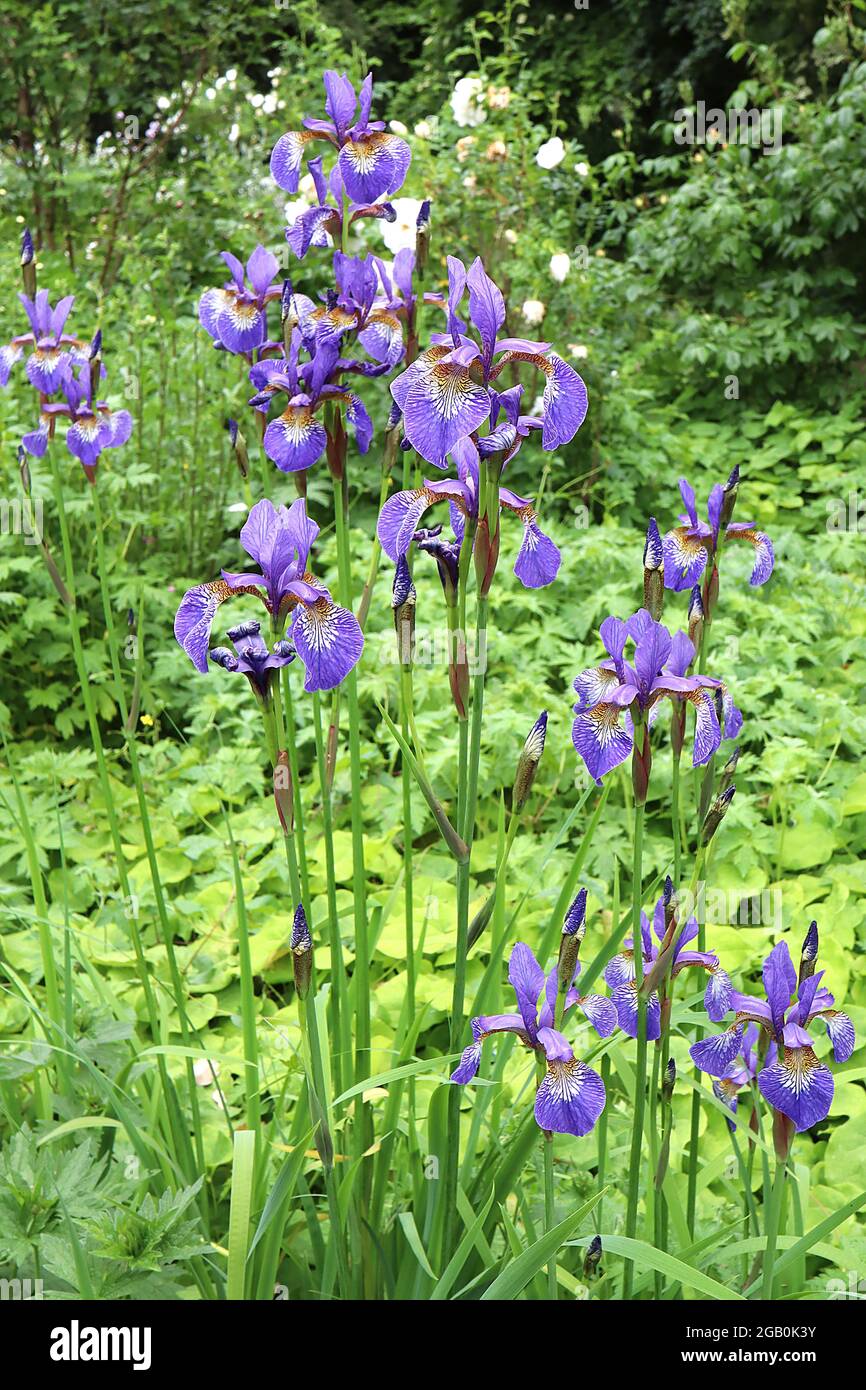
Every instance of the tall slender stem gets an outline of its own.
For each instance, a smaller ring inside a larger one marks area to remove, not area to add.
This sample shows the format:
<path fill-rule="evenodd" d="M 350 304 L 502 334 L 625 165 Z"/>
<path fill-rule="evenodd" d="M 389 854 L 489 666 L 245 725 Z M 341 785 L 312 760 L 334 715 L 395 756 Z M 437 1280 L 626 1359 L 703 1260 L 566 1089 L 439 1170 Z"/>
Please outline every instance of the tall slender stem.
<path fill-rule="evenodd" d="M 635 1064 L 635 1090 L 628 1181 L 628 1190 L 625 1231 L 626 1237 L 633 1239 L 636 1235 L 645 1103 L 647 1058 L 646 1000 L 641 991 L 643 976 L 643 960 L 641 928 L 642 882 L 642 862 L 645 803 L 635 805 L 632 885 L 633 899 L 632 926 L 636 993 L 637 1001 L 637 1044 Z M 627 1260 L 624 1267 L 623 1288 L 623 1300 L 631 1298 L 634 1276 L 633 1261 Z M 636 741 L 640 732 L 636 729 L 635 736 Z"/>

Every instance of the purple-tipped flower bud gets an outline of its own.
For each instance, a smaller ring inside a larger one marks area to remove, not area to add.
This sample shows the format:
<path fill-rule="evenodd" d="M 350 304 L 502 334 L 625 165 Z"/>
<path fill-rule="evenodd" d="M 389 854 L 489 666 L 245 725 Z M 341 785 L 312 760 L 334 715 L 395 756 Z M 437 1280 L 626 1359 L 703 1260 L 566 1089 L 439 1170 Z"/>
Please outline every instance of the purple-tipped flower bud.
<path fill-rule="evenodd" d="M 423 200 L 416 222 L 415 269 L 416 274 L 421 275 L 426 268 L 429 254 L 430 234 L 430 200 Z"/>
<path fill-rule="evenodd" d="M 547 711 L 543 711 L 528 734 L 519 758 L 512 794 L 512 802 L 513 810 L 519 813 L 523 808 L 527 800 L 533 784 L 544 747 L 548 717 Z"/>
<path fill-rule="evenodd" d="M 246 479 L 249 474 L 249 460 L 245 436 L 234 419 L 229 418 L 226 423 L 228 434 L 238 468 L 242 478 Z"/>
<path fill-rule="evenodd" d="M 585 932 L 585 917 L 587 897 L 587 889 L 584 887 L 579 890 L 566 915 L 562 930 L 562 935 L 573 936 L 578 933 L 582 939 Z"/>
<path fill-rule="evenodd" d="M 35 298 L 36 290 L 36 274 L 35 251 L 33 240 L 29 229 L 25 227 L 22 232 L 20 261 L 25 294 L 31 299 Z"/>
<path fill-rule="evenodd" d="M 402 436 L 400 443 L 400 448 L 402 452 L 409 452 L 413 447 L 408 437 L 409 436 Z"/>
<path fill-rule="evenodd" d="M 284 323 L 289 319 L 292 313 L 292 301 L 294 293 L 291 280 L 287 278 L 283 280 L 281 296 L 280 313 L 281 311 L 281 322 Z"/>
<path fill-rule="evenodd" d="M 391 202 L 386 202 L 379 205 L 380 209 L 379 217 L 387 223 L 392 224 L 397 221 L 397 215 L 396 210 Z"/>
<path fill-rule="evenodd" d="M 586 887 L 579 890 L 566 915 L 561 934 L 558 962 L 558 991 L 564 995 L 570 987 L 573 978 L 586 928 L 585 918 L 587 895 Z"/>
<path fill-rule="evenodd" d="M 736 745 L 726 762 L 722 771 L 722 776 L 723 780 L 728 781 L 735 773 L 738 763 L 741 751 L 739 745 Z"/>
<path fill-rule="evenodd" d="M 307 996 L 311 982 L 313 958 L 313 943 L 303 905 L 299 904 L 295 912 L 290 947 L 293 958 L 293 969 L 295 986 L 300 999 L 304 1000 Z"/>
<path fill-rule="evenodd" d="M 592 1240 L 587 1248 L 583 1264 L 583 1274 L 585 1279 L 594 1278 L 598 1273 L 598 1268 L 603 1252 L 601 1237 L 597 1235 Z"/>
<path fill-rule="evenodd" d="M 673 1095 L 676 1079 L 676 1065 L 674 1059 L 670 1058 L 667 1064 L 662 1084 L 661 1090 L 663 1099 L 666 1104 L 670 1105 Z"/>
<path fill-rule="evenodd" d="M 701 829 L 700 838 L 700 847 L 706 847 L 712 839 L 727 812 L 736 790 L 735 785 L 730 785 L 716 797 L 709 808 Z"/>
<path fill-rule="evenodd" d="M 402 667 L 410 668 L 413 660 L 416 604 L 416 591 L 405 555 L 399 555 L 396 566 L 392 592 L 392 606 L 398 650 L 398 661 Z"/>
<path fill-rule="evenodd" d="M 101 356 L 102 344 L 102 330 L 98 329 L 90 343 L 88 351 L 88 358 L 91 363 Z"/>
<path fill-rule="evenodd" d="M 697 653 L 700 648 L 704 626 L 705 615 L 700 586 L 696 584 L 691 591 L 688 613 L 688 635 Z"/>
<path fill-rule="evenodd" d="M 798 983 L 800 985 L 815 973 L 817 962 L 819 942 L 819 936 L 817 922 L 813 920 L 804 939 L 801 953 Z"/>
<path fill-rule="evenodd" d="M 651 517 L 647 529 L 644 551 L 644 606 L 649 612 L 654 622 L 659 621 L 662 613 L 664 598 L 664 562 L 662 542 L 655 517 Z"/>
<path fill-rule="evenodd" d="M 400 424 L 402 416 L 402 412 L 400 406 L 393 402 L 389 414 L 388 421 L 386 427 L 387 431 L 395 430 Z"/>
<path fill-rule="evenodd" d="M 678 899 L 672 879 L 669 875 L 665 881 L 663 892 L 664 916 L 664 930 L 666 936 L 676 916 L 678 907 Z"/>
<path fill-rule="evenodd" d="M 737 464 L 732 470 L 724 487 L 720 521 L 720 528 L 723 532 L 732 519 L 737 498 L 739 483 L 739 468 Z"/>

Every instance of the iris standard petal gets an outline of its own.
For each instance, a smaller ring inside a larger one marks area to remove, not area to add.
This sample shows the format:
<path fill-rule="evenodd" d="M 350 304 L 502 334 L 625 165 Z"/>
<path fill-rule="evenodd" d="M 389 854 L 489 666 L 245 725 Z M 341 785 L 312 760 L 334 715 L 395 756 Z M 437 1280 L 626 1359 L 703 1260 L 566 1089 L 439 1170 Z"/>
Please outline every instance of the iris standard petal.
<path fill-rule="evenodd" d="M 545 984 L 545 975 L 529 946 L 519 941 L 512 950 L 509 965 L 509 980 L 516 994 L 519 1010 L 528 1034 L 534 1043 L 537 1036 L 537 1008 L 539 997 Z"/>
<path fill-rule="evenodd" d="M 769 1007 L 773 1030 L 778 1040 L 781 1036 L 785 1021 L 785 1015 L 797 986 L 797 973 L 791 959 L 787 941 L 781 940 L 772 950 L 762 966 L 762 978 L 766 997 Z"/>

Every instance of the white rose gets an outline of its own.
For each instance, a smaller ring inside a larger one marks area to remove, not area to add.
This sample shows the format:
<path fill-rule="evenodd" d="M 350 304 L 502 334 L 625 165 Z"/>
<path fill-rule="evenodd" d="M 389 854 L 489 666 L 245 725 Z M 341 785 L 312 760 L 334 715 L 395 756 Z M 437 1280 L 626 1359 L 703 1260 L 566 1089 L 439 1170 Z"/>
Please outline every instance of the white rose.
<path fill-rule="evenodd" d="M 579 161 L 574 165 L 575 171 L 579 177 L 584 178 L 589 174 L 589 167 L 585 161 Z"/>
<path fill-rule="evenodd" d="M 194 1079 L 197 1085 L 202 1086 L 212 1085 L 219 1075 L 220 1067 L 218 1062 L 203 1058 L 195 1062 L 193 1068 Z"/>
<path fill-rule="evenodd" d="M 565 157 L 565 147 L 561 138 L 557 136 L 550 139 L 543 144 L 536 153 L 536 163 L 543 169 L 550 170 L 559 165 Z"/>
<path fill-rule="evenodd" d="M 391 120 L 389 123 L 389 129 L 394 133 L 400 136 L 404 136 L 408 134 L 408 128 L 404 123 L 398 120 Z"/>
<path fill-rule="evenodd" d="M 461 127 L 474 127 L 486 121 L 486 112 L 480 102 L 483 85 L 479 77 L 463 77 L 456 83 L 450 102 L 455 121 Z"/>
<path fill-rule="evenodd" d="M 404 197 L 391 200 L 397 219 L 391 223 L 379 218 L 379 223 L 385 243 L 392 256 L 406 248 L 414 250 L 416 242 L 417 219 L 422 205 L 420 200 Z"/>
<path fill-rule="evenodd" d="M 504 231 L 503 236 L 506 242 L 512 245 L 516 244 L 518 240 L 518 233 L 513 229 L 509 228 Z"/>
<path fill-rule="evenodd" d="M 433 132 L 431 124 L 426 120 L 421 120 L 414 125 L 414 134 L 419 138 L 429 140 L 432 136 Z"/>
<path fill-rule="evenodd" d="M 550 257 L 549 267 L 550 273 L 553 279 L 558 283 L 563 283 L 566 279 L 569 273 L 571 264 L 569 256 L 565 253 L 555 253 Z"/>
<path fill-rule="evenodd" d="M 527 323 L 532 324 L 540 324 L 546 313 L 546 306 L 542 301 L 535 299 L 527 299 L 522 306 L 522 314 Z"/>
<path fill-rule="evenodd" d="M 569 344 L 569 351 L 574 358 L 581 359 L 586 359 L 588 355 L 588 349 L 585 345 L 579 344 Z"/>

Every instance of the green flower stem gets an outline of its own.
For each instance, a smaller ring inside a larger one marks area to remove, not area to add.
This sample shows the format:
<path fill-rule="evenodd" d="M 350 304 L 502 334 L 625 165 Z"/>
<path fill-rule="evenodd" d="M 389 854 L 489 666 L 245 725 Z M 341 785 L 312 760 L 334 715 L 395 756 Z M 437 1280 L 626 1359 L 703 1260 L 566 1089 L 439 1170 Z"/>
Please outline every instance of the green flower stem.
<path fill-rule="evenodd" d="M 224 810 L 225 825 L 232 857 L 237 916 L 242 1030 L 244 1058 L 244 1088 L 246 1124 L 254 1135 L 257 1155 L 261 1154 L 261 1102 L 256 1023 L 256 1005 L 250 951 L 249 927 L 239 858 L 228 813 Z"/>
<path fill-rule="evenodd" d="M 773 1300 L 773 1270 L 776 1254 L 776 1249 L 783 1198 L 786 1167 L 786 1160 L 777 1159 L 769 1202 L 765 1211 L 765 1232 L 766 1242 L 762 1265 L 762 1286 L 761 1297 L 763 1301 Z"/>
<path fill-rule="evenodd" d="M 348 997 L 348 985 L 343 955 L 336 896 L 336 883 L 331 796 L 327 776 L 320 693 L 313 693 L 313 710 L 317 765 L 319 778 L 325 851 L 326 885 L 328 908 L 331 991 L 330 999 L 331 1017 L 331 1035 L 334 1041 L 333 1056 L 334 1083 L 339 1094 L 345 1087 L 343 1067 L 348 1065 L 351 1054 L 351 1025 Z"/>
<path fill-rule="evenodd" d="M 105 562 L 102 515 L 98 485 L 92 484 L 90 488 L 93 511 L 100 589 L 116 695 L 138 802 L 139 813 L 160 927 L 161 942 L 166 954 L 183 1045 L 189 1049 L 191 1042 L 183 986 L 177 962 L 158 865 L 134 732 L 130 728 Z M 48 449 L 55 499 L 60 525 L 67 589 L 72 600 L 69 615 L 74 655 L 112 836 L 122 890 L 128 902 L 131 897 L 118 821 L 111 792 L 104 750 L 93 701 L 79 630 L 74 569 L 61 480 L 54 453 Z M 201 1175 L 205 1168 L 200 1109 L 191 1056 L 186 1056 L 185 1068 L 196 1147 L 196 1172 Z M 156 1023 L 157 1013 L 144 952 L 137 925 L 133 918 L 131 934 L 154 1039 L 160 1036 Z M 191 1155 L 188 1135 L 175 1118 L 181 1153 Z M 173 1095 L 164 1061 L 160 1059 L 160 1077 L 167 1098 Z M 143 598 L 138 609 L 142 614 Z"/>
<path fill-rule="evenodd" d="M 401 778 L 403 817 L 403 857 L 407 992 L 410 1027 L 415 1015 L 416 971 L 414 930 L 413 863 L 413 843 L 411 789 L 411 780 L 404 762 L 401 768 Z M 401 727 L 404 740 L 408 743 L 412 724 L 413 696 L 413 681 L 411 666 L 401 666 Z M 414 1096 L 414 1081 L 410 1081 L 410 1095 Z"/>
<path fill-rule="evenodd" d="M 553 1157 L 553 1136 L 542 1132 L 544 1175 L 545 1232 L 551 1231 L 555 1225 L 554 1178 Z M 557 1301 L 558 1296 L 557 1275 L 557 1257 L 555 1251 L 547 1265 L 547 1301 Z"/>
<path fill-rule="evenodd" d="M 628 1179 L 628 1189 L 625 1230 L 626 1237 L 634 1238 L 636 1234 L 639 1197 L 647 1064 L 646 1003 L 640 989 L 643 978 L 643 956 L 640 924 L 642 900 L 642 864 L 645 803 L 635 805 L 634 824 L 632 890 L 633 895 L 632 922 L 635 979 L 638 1007 L 634 1105 Z M 634 1277 L 634 1261 L 626 1260 L 624 1266 L 622 1300 L 631 1299 Z M 637 727 L 635 733 L 636 744 L 642 731 Z"/>
<path fill-rule="evenodd" d="M 681 754 L 674 753 L 672 767 L 671 802 L 671 813 L 673 848 L 673 879 L 675 887 L 679 889 L 681 869 L 682 845 L 680 819 L 680 786 Z"/>
<path fill-rule="evenodd" d="M 562 929 L 562 925 L 583 868 L 610 791 L 611 780 L 609 777 L 604 783 L 601 793 L 582 838 L 579 849 L 573 859 L 542 939 L 541 959 L 544 963 L 552 952 Z M 614 921 L 618 918 L 618 909 L 614 914 Z"/>
<path fill-rule="evenodd" d="M 690 1236 L 694 1235 L 696 1212 L 697 1182 L 699 1167 L 701 1092 L 703 1084 L 703 1075 L 697 1066 L 694 1074 L 698 1084 L 693 1093 L 691 1108 L 686 1216 L 687 1226 Z M 699 847 L 695 860 L 695 864 L 688 895 L 693 899 L 706 859 L 707 847 Z M 705 923 L 699 922 L 696 950 L 705 951 Z M 699 1023 L 696 1027 L 695 1040 L 701 1040 L 706 1030 Z"/>
<path fill-rule="evenodd" d="M 386 430 L 381 462 L 381 474 L 379 500 L 377 516 L 381 513 L 389 492 L 400 434 L 399 427 Z M 377 578 L 381 556 L 381 543 L 375 534 L 367 579 L 364 586 L 358 608 L 357 618 L 362 631 L 365 629 L 371 601 Z"/>
<path fill-rule="evenodd" d="M 316 1009 L 315 970 L 313 970 L 308 996 L 303 999 L 297 995 L 298 1012 L 302 1041 L 302 1056 L 310 1101 L 311 1117 L 316 1126 L 315 1139 L 323 1167 L 323 1175 L 329 1212 L 330 1244 L 336 1261 L 338 1284 L 341 1296 L 346 1299 L 351 1296 L 349 1269 L 344 1220 L 341 1216 L 333 1164 L 333 1148 L 330 1132 L 328 1100 Z"/>
<path fill-rule="evenodd" d="M 284 667 L 281 672 L 282 680 L 282 705 L 284 713 L 285 731 L 285 746 L 288 757 L 292 783 L 295 834 L 302 894 L 304 902 L 309 903 L 310 896 L 306 846 L 305 820 L 297 753 L 297 730 L 294 713 L 294 702 L 291 688 L 290 667 Z"/>

